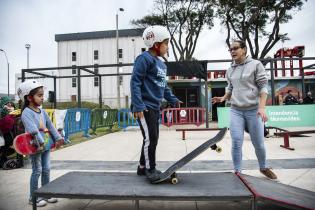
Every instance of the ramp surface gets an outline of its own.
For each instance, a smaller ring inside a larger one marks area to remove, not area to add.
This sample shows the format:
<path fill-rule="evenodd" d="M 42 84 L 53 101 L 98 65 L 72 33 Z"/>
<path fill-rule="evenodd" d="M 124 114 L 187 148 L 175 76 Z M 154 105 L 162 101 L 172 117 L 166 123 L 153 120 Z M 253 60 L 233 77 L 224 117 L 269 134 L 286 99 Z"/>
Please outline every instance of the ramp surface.
<path fill-rule="evenodd" d="M 250 200 L 254 197 L 238 177 L 231 173 L 204 173 L 178 174 L 179 182 L 176 186 L 169 183 L 162 183 L 157 185 L 153 185 L 143 176 L 138 176 L 134 173 L 114 173 L 92 172 L 69 172 L 39 189 L 35 193 L 36 196 L 51 197 L 74 198 L 96 199 L 123 200 L 196 200 Z"/>
<path fill-rule="evenodd" d="M 273 181 L 265 179 L 258 178 L 242 174 L 238 175 L 244 182 L 248 186 L 255 196 L 255 199 L 259 201 L 267 202 L 271 203 L 291 209 L 310 209 L 315 210 L 315 192 L 310 191 L 283 184 Z"/>

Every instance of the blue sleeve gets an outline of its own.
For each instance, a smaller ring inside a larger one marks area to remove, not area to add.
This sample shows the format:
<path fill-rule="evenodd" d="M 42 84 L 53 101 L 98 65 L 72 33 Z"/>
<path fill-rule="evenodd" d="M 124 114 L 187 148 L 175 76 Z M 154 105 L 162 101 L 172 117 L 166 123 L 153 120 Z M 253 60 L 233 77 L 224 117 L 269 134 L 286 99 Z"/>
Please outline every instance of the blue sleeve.
<path fill-rule="evenodd" d="M 171 89 L 169 88 L 167 84 L 166 85 L 164 91 L 164 98 L 173 105 L 175 105 L 177 101 L 179 101 L 176 96 L 172 93 Z"/>
<path fill-rule="evenodd" d="M 145 60 L 144 56 L 139 55 L 135 61 L 130 83 L 131 96 L 131 100 L 132 108 L 133 106 L 132 112 L 140 112 L 147 109 L 146 108 L 146 107 L 142 100 L 141 87 L 143 84 L 147 69 L 149 66 L 148 61 Z"/>
<path fill-rule="evenodd" d="M 57 141 L 62 139 L 62 138 L 54 126 L 49 117 L 46 111 L 45 110 L 41 110 L 45 113 L 44 114 L 46 121 L 46 126 L 52 136 L 54 141 Z"/>
<path fill-rule="evenodd" d="M 32 117 L 31 113 L 26 110 L 24 110 L 21 116 L 21 119 L 25 129 L 25 133 L 26 132 L 36 136 L 40 143 L 44 143 L 44 140 L 41 134 L 40 133 L 35 121 L 34 122 L 34 117 Z"/>

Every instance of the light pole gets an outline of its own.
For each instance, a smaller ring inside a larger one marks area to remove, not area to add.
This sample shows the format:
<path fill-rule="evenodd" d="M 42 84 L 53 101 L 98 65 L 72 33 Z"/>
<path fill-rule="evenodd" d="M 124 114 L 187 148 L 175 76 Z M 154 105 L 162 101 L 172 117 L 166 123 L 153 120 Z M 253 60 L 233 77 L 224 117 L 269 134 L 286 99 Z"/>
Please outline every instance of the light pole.
<path fill-rule="evenodd" d="M 135 61 L 135 39 L 132 39 L 133 45 L 133 52 L 134 58 L 133 58 Z"/>
<path fill-rule="evenodd" d="M 120 84 L 119 69 L 119 65 L 118 67 L 119 61 L 119 39 L 118 22 L 118 15 L 119 11 L 123 12 L 124 10 L 123 8 L 119 8 L 116 14 L 116 47 L 117 53 L 116 51 L 117 63 L 117 92 L 118 108 L 122 107 L 120 105 Z"/>
<path fill-rule="evenodd" d="M 30 44 L 25 44 L 25 46 L 27 50 L 27 69 L 29 69 L 29 50 L 31 46 Z"/>
<path fill-rule="evenodd" d="M 8 97 L 10 97 L 9 82 L 9 64 L 7 56 L 5 50 L 1 49 L 0 48 L 0 52 L 1 50 L 4 54 L 6 58 L 7 64 L 7 76 L 8 90 Z"/>

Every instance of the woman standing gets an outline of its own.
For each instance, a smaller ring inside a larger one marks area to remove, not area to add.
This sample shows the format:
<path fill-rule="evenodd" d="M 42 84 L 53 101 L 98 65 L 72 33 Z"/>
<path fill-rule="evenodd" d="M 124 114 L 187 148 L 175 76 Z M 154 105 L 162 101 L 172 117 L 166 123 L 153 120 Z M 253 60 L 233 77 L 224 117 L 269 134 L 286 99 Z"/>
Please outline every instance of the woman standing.
<path fill-rule="evenodd" d="M 234 171 L 237 173 L 241 172 L 242 148 L 244 137 L 244 129 L 247 127 L 253 144 L 260 168 L 260 172 L 270 179 L 277 179 L 277 176 L 270 170 L 272 169 L 266 167 L 266 153 L 264 143 L 264 130 L 263 128 L 264 124 L 267 120 L 265 109 L 266 100 L 268 92 L 267 88 L 268 82 L 264 68 L 261 62 L 253 59 L 246 56 L 247 50 L 245 42 L 241 41 L 234 41 L 229 50 L 231 54 L 233 61 L 232 65 L 227 71 L 228 90 L 223 97 L 212 97 L 212 104 L 225 101 L 227 99 L 231 99 L 230 124 L 230 132 L 232 140 L 232 156 L 234 167 Z"/>

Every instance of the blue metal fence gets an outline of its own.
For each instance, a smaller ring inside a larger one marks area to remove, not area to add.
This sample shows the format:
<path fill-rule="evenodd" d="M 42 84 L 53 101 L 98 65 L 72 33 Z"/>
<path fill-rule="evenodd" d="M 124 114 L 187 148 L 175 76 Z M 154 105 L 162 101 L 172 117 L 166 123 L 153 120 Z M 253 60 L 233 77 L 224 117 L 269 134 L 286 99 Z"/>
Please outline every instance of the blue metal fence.
<path fill-rule="evenodd" d="M 65 140 L 66 142 L 69 141 L 69 136 L 75 133 L 82 132 L 83 132 L 83 136 L 88 137 L 89 137 L 88 130 L 89 132 L 90 124 L 91 112 L 89 109 L 83 108 L 76 108 L 72 109 L 68 109 L 66 114 L 65 121 L 64 131 L 65 133 Z"/>
<path fill-rule="evenodd" d="M 133 117 L 133 113 L 129 110 L 131 109 L 120 109 L 118 112 L 118 127 L 124 129 L 124 132 L 128 126 L 139 126 L 137 120 Z"/>

